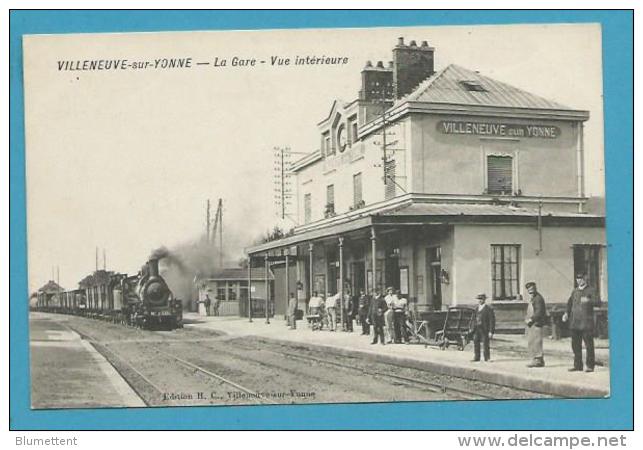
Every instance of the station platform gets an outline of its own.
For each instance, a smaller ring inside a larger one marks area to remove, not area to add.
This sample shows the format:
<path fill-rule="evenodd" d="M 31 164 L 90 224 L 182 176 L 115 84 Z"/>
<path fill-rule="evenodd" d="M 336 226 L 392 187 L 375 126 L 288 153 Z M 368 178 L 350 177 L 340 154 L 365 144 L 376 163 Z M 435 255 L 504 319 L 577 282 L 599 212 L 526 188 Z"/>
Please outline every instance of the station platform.
<path fill-rule="evenodd" d="M 300 344 L 341 354 L 366 358 L 370 360 L 433 371 L 447 375 L 488 382 L 549 395 L 572 398 L 589 397 L 608 397 L 610 391 L 609 344 L 608 340 L 595 340 L 597 365 L 593 373 L 567 371 L 573 364 L 570 339 L 553 340 L 545 338 L 544 344 L 546 368 L 527 368 L 526 337 L 519 335 L 495 335 L 491 343 L 491 362 L 472 362 L 473 344 L 468 344 L 463 352 L 453 347 L 443 350 L 431 345 L 427 347 L 423 344 L 371 344 L 372 336 L 361 335 L 361 327 L 356 325 L 352 333 L 340 331 L 331 332 L 326 329 L 319 331 L 312 331 L 305 320 L 297 321 L 297 330 L 290 330 L 282 318 L 270 318 L 270 324 L 263 318 L 255 318 L 251 323 L 247 318 L 231 317 L 206 317 L 193 313 L 184 313 L 185 327 L 199 327 L 218 330 L 232 337 L 252 336 L 275 341 Z"/>
<path fill-rule="evenodd" d="M 116 371 L 111 364 L 86 341 L 82 340 L 78 334 L 65 326 L 66 316 L 61 316 L 32 312 L 29 319 L 30 323 L 31 396 L 31 408 L 36 409 L 106 407 L 142 407 L 146 405 Z"/>

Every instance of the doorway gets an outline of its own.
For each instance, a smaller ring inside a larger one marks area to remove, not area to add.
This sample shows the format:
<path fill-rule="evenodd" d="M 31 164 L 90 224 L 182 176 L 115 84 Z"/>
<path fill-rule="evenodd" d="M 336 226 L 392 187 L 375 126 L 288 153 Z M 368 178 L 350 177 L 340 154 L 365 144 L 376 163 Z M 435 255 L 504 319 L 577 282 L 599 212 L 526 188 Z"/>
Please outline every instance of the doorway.
<path fill-rule="evenodd" d="M 442 310 L 441 276 L 442 271 L 441 262 L 441 248 L 438 246 L 427 248 L 426 258 L 427 276 L 428 281 L 429 302 L 433 310 Z"/>
<path fill-rule="evenodd" d="M 399 248 L 394 248 L 386 252 L 385 267 L 385 287 L 393 287 L 395 290 L 400 289 L 400 282 L 399 259 Z"/>
<path fill-rule="evenodd" d="M 360 290 L 367 291 L 366 286 L 365 269 L 365 265 L 364 261 L 357 261 L 352 263 L 351 271 L 352 269 L 351 279 L 352 283 L 351 288 L 353 295 L 359 295 Z"/>

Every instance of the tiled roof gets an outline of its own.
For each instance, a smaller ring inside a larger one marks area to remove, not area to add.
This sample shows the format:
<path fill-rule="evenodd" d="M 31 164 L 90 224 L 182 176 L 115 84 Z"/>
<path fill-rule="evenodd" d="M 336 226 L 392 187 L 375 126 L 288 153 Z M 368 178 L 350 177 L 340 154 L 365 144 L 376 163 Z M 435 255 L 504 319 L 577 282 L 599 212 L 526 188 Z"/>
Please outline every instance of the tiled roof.
<path fill-rule="evenodd" d="M 248 280 L 248 270 L 245 268 L 225 268 L 216 271 L 211 274 L 208 278 L 210 280 Z M 253 280 L 265 280 L 265 268 L 251 268 L 251 276 Z M 269 270 L 269 280 L 275 279 L 272 274 Z"/>
<path fill-rule="evenodd" d="M 474 216 L 478 217 L 489 216 L 538 217 L 538 208 L 533 208 L 515 207 L 504 205 L 475 204 L 433 203 L 413 203 L 413 204 L 381 213 L 382 216 Z M 602 217 L 602 216 L 580 213 L 557 211 L 549 211 L 544 206 L 540 213 L 544 217 L 580 217 L 584 218 L 593 217 Z"/>
<path fill-rule="evenodd" d="M 51 293 L 52 292 L 64 291 L 64 289 L 55 282 L 56 281 L 50 280 L 48 282 L 39 289 L 40 290 L 38 291 Z"/>
<path fill-rule="evenodd" d="M 449 104 L 483 106 L 557 110 L 575 110 L 568 107 L 507 84 L 482 75 L 477 72 L 452 64 L 423 81 L 410 95 L 400 99 L 399 103 L 405 101 Z M 469 82 L 481 88 L 481 90 L 471 90 L 466 88 L 463 82 Z"/>

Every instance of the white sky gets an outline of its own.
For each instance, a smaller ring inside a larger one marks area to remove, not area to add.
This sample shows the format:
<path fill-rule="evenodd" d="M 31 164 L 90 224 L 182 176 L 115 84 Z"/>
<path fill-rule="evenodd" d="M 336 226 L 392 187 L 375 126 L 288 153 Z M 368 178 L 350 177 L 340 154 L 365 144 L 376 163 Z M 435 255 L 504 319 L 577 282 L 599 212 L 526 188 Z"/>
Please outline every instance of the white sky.
<path fill-rule="evenodd" d="M 301 153 L 315 150 L 320 142 L 315 123 L 326 117 L 334 98 L 353 100 L 360 89 L 360 72 L 367 60 L 388 62 L 399 35 L 407 42 L 427 40 L 436 50 L 436 70 L 455 63 L 571 107 L 591 111 L 585 134 L 587 194 L 604 196 L 602 87 L 600 27 L 592 25 L 543 25 L 222 32 L 203 32 L 29 36 L 24 41 L 29 285 L 32 292 L 51 278 L 52 265 L 60 266 L 60 284 L 70 288 L 94 268 L 95 247 L 106 248 L 108 269 L 131 273 L 137 270 L 152 250 L 162 245 L 169 247 L 195 239 L 204 229 L 206 199 L 224 198 L 224 236 L 229 247 L 240 249 L 276 222 L 272 188 L 272 147 L 286 145 Z M 111 59 L 146 60 L 165 57 L 192 57 L 194 61 L 213 61 L 215 57 L 228 58 L 228 67 L 156 71 L 58 72 L 57 60 Z M 350 63 L 344 66 L 308 66 L 237 68 L 229 66 L 232 56 L 269 60 L 271 56 L 347 56 Z"/>

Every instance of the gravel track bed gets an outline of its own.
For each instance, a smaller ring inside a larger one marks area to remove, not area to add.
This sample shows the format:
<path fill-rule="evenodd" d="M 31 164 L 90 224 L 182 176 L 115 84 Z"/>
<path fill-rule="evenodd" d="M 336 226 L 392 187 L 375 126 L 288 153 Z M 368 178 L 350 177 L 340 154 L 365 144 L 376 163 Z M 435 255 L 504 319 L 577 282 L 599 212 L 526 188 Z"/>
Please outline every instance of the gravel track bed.
<path fill-rule="evenodd" d="M 255 337 L 229 338 L 213 330 L 189 328 L 166 331 L 151 331 L 71 316 L 67 324 L 89 340 L 102 353 L 149 406 L 226 405 L 238 405 L 264 403 L 280 404 L 461 400 L 464 394 L 448 391 L 450 387 L 474 393 L 478 392 L 499 399 L 551 398 L 540 394 L 526 392 L 487 383 L 464 379 L 342 355 L 294 344 L 286 344 Z M 178 361 L 175 356 L 247 389 L 241 389 Z M 388 374 L 438 385 L 432 387 L 389 377 Z M 307 356 L 321 361 L 306 360 Z"/>

